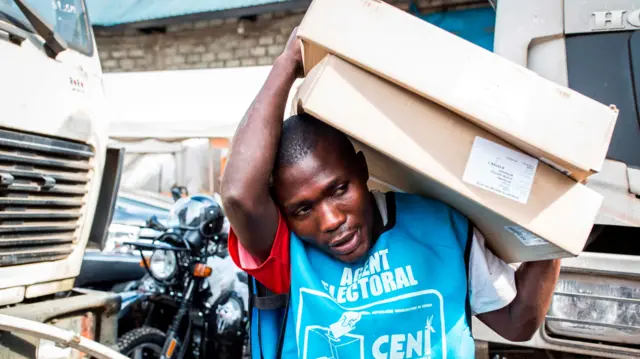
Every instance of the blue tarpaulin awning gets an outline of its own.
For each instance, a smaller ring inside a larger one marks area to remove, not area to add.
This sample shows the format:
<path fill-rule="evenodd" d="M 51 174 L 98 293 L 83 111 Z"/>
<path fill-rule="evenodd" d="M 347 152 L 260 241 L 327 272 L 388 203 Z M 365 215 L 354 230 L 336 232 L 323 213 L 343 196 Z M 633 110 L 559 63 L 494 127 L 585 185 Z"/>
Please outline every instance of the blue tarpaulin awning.
<path fill-rule="evenodd" d="M 116 0 L 86 0 L 88 9 L 93 26 L 112 26 L 192 15 L 203 13 L 218 12 L 239 9 L 249 9 L 255 7 L 288 3 L 294 3 L 294 0 Z"/>
<path fill-rule="evenodd" d="M 452 33 L 489 51 L 493 51 L 493 47 L 495 28 L 496 14 L 494 9 L 490 7 L 462 10 L 449 10 L 423 14 L 419 14 L 413 5 L 409 11 L 416 16 L 432 24 Z"/>

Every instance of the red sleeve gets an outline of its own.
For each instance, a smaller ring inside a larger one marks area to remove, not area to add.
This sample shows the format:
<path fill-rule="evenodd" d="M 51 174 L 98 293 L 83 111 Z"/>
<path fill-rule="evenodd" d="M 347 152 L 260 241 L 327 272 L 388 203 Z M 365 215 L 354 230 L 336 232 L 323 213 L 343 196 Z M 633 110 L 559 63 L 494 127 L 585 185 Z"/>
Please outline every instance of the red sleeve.
<path fill-rule="evenodd" d="M 264 261 L 262 261 L 252 255 L 242 247 L 232 228 L 229 235 L 228 246 L 230 255 L 237 266 L 252 276 L 270 290 L 277 294 L 284 294 L 289 292 L 290 284 L 290 252 L 289 242 L 290 236 L 288 228 L 282 216 L 279 214 L 279 221 L 276 234 L 269 257 Z"/>

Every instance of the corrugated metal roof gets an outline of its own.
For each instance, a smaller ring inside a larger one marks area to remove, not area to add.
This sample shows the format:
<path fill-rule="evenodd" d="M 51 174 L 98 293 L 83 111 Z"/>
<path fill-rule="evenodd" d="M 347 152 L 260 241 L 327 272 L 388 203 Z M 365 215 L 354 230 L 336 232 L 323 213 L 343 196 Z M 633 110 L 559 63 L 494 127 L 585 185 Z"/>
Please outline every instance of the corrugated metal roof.
<path fill-rule="evenodd" d="M 110 26 L 189 15 L 201 13 L 214 12 L 288 2 L 292 0 L 87 0 L 87 6 L 93 26 Z"/>

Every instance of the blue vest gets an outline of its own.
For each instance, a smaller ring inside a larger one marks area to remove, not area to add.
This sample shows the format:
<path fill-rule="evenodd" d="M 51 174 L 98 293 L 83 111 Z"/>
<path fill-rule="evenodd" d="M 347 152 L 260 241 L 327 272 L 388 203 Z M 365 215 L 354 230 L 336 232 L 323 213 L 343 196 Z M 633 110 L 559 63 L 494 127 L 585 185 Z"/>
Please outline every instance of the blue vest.
<path fill-rule="evenodd" d="M 377 240 L 368 255 L 358 262 L 349 264 L 338 261 L 292 234 L 290 247 L 291 263 L 291 291 L 285 309 L 269 310 L 268 305 L 261 310 L 253 307 L 251 328 L 252 358 L 273 359 L 280 350 L 282 358 L 316 359 L 321 358 L 372 358 L 376 359 L 415 358 L 473 358 L 475 349 L 470 327 L 470 312 L 467 281 L 468 262 L 471 240 L 470 224 L 460 213 L 440 202 L 409 194 L 391 193 L 387 195 L 388 222 L 386 230 Z M 280 330 L 286 321 L 285 331 Z"/>

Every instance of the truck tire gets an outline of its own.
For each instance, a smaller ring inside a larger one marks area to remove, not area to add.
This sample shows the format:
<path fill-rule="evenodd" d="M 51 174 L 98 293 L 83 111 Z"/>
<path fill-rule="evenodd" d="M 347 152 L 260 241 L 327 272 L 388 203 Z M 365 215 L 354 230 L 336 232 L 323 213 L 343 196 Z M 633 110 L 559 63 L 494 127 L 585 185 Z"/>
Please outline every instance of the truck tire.
<path fill-rule="evenodd" d="M 137 358 L 147 358 L 151 359 L 160 358 L 166 338 L 165 333 L 155 328 L 149 327 L 142 327 L 131 330 L 118 339 L 116 346 L 116 350 L 120 353 L 133 359 L 138 354 Z"/>

